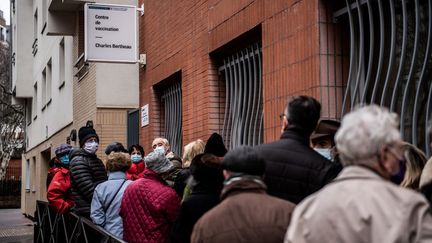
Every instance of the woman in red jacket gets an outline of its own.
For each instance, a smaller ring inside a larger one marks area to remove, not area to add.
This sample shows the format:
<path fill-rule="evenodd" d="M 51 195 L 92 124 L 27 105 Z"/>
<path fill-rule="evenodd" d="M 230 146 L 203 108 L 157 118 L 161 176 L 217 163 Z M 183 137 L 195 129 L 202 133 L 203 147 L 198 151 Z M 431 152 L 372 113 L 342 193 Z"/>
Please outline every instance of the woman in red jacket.
<path fill-rule="evenodd" d="M 137 144 L 136 145 L 132 145 L 129 149 L 129 153 L 131 157 L 132 164 L 131 166 L 127 172 L 127 179 L 131 180 L 135 180 L 143 177 L 143 173 L 145 168 L 145 164 L 143 158 L 144 154 L 144 150 L 142 146 L 141 146 Z"/>
<path fill-rule="evenodd" d="M 69 144 L 63 144 L 56 148 L 55 153 L 57 158 L 60 162 L 60 168 L 54 176 L 48 188 L 47 195 L 49 205 L 53 208 L 55 212 L 62 214 L 68 212 L 70 208 L 74 205 L 74 201 L 72 196 L 70 175 L 69 168 L 69 154 L 72 148 Z"/>

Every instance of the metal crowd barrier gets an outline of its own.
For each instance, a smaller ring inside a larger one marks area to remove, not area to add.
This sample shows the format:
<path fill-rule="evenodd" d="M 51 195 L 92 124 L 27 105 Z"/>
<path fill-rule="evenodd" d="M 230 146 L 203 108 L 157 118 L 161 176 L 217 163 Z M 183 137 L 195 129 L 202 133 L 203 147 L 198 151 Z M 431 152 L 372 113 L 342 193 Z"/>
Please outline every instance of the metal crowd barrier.
<path fill-rule="evenodd" d="M 38 243 L 65 242 L 70 243 L 74 242 L 79 243 L 99 242 L 110 243 L 123 243 L 126 241 L 119 239 L 103 229 L 103 228 L 94 224 L 89 220 L 83 217 L 81 217 L 73 213 L 63 214 L 57 214 L 49 207 L 48 202 L 40 201 L 38 200 L 36 204 L 36 209 L 35 218 L 36 224 L 34 228 L 34 242 Z"/>

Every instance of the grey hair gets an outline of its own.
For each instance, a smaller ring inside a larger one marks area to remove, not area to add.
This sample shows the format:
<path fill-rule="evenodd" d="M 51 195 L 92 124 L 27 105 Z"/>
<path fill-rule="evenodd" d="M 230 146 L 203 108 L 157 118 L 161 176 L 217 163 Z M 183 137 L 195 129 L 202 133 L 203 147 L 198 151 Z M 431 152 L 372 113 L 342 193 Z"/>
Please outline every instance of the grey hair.
<path fill-rule="evenodd" d="M 152 143 L 152 145 L 155 143 L 157 143 L 157 141 L 162 141 L 162 143 L 168 146 L 170 146 L 169 142 L 166 138 L 160 137 L 158 137 L 154 139 Z"/>
<path fill-rule="evenodd" d="M 376 105 L 371 105 L 355 109 L 355 110 L 344 116 L 340 128 L 335 136 L 335 140 L 338 152 L 339 152 L 341 161 L 344 166 L 349 165 L 370 163 L 375 156 L 379 155 L 381 147 L 384 145 L 390 145 L 401 139 L 401 136 L 398 129 L 398 114 L 391 112 L 386 108 L 383 108 Z"/>

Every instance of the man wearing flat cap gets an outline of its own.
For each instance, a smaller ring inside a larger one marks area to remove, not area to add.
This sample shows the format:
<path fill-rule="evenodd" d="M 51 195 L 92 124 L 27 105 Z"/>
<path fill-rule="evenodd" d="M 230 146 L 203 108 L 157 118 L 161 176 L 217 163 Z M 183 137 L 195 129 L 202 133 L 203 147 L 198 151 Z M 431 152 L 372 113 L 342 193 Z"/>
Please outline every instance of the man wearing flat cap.
<path fill-rule="evenodd" d="M 295 206 L 293 203 L 271 196 L 266 193 L 266 186 L 263 180 L 263 175 L 265 171 L 265 161 L 250 147 L 245 146 L 233 150 L 227 153 L 222 163 L 223 171 L 225 179 L 224 186 L 221 195 L 221 203 L 203 215 L 195 225 L 190 242 L 210 243 L 211 242 L 246 242 L 250 243 L 259 242 L 282 242 L 286 228 L 289 224 L 292 212 Z"/>

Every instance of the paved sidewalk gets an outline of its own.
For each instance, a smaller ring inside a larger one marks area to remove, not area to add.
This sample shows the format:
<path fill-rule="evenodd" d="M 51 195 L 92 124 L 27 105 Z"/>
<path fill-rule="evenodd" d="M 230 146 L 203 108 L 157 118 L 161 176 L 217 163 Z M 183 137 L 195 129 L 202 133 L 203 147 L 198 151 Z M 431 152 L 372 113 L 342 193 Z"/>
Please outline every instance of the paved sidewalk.
<path fill-rule="evenodd" d="M 20 242 L 24 243 L 28 243 L 33 242 L 33 222 L 27 218 L 21 213 L 20 209 L 0 209 L 0 242 L 5 243 Z"/>

